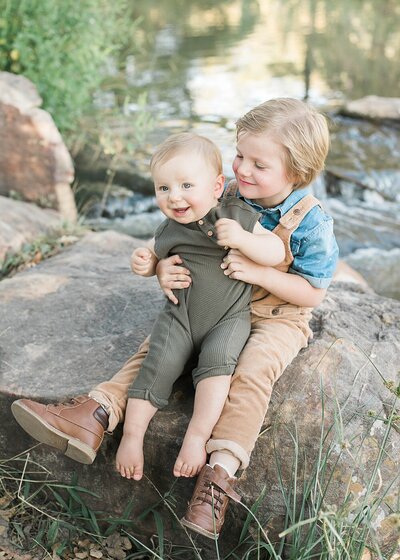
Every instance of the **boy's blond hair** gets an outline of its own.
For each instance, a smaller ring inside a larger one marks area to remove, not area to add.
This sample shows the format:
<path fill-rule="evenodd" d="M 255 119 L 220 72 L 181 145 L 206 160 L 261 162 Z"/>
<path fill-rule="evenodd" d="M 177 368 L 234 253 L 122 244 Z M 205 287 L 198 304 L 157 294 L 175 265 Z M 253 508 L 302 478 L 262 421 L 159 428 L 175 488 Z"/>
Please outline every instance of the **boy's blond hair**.
<path fill-rule="evenodd" d="M 237 138 L 247 132 L 254 134 L 270 134 L 273 140 L 283 146 L 285 154 L 284 162 L 288 178 L 295 178 L 294 189 L 301 188 L 310 184 L 324 168 L 324 164 L 329 148 L 329 132 L 327 122 L 323 115 L 302 101 L 289 98 L 276 98 L 265 102 L 252 109 L 236 122 L 236 130 Z"/>
<path fill-rule="evenodd" d="M 150 161 L 150 169 L 152 174 L 155 167 L 164 163 L 182 151 L 188 151 L 188 157 L 190 157 L 190 153 L 197 152 L 204 158 L 205 163 L 214 167 L 217 175 L 222 174 L 222 159 L 220 151 L 212 141 L 203 136 L 188 132 L 172 134 L 157 147 Z"/>

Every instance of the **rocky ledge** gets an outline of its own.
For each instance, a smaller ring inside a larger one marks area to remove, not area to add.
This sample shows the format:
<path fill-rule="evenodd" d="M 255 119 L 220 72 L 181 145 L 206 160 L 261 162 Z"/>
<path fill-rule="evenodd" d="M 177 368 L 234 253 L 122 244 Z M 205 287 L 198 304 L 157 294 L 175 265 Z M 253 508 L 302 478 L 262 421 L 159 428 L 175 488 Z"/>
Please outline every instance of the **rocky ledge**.
<path fill-rule="evenodd" d="M 398 384 L 400 302 L 381 297 L 358 284 L 333 283 L 321 307 L 315 310 L 312 325 L 315 335 L 311 343 L 294 361 L 278 383 L 249 468 L 238 485 L 245 504 L 251 507 L 265 486 L 266 494 L 256 514 L 274 540 L 284 525 L 285 500 L 301 500 L 304 494 L 303 480 L 309 480 L 318 462 L 321 437 L 328 458 L 325 472 L 321 467 L 314 500 L 324 492 L 323 510 L 340 512 L 350 520 L 360 511 L 372 513 L 375 537 L 385 550 L 393 545 L 396 538 L 393 521 L 398 501 L 398 476 L 400 464 L 400 434 L 393 418 L 399 403 L 394 393 Z M 31 397 L 45 401 L 54 401 L 88 391 L 95 384 L 110 377 L 136 349 L 149 330 L 163 300 L 155 279 L 134 278 L 129 269 L 129 255 L 139 241 L 114 232 L 88 233 L 82 240 L 51 259 L 0 283 L 0 400 L 0 447 L 3 458 L 22 452 L 35 443 L 17 426 L 10 413 L 10 404 L 17 397 Z M 193 395 L 189 376 L 177 383 L 169 406 L 154 417 L 145 444 L 146 480 L 134 484 L 118 476 L 112 467 L 121 431 L 107 437 L 95 462 L 90 466 L 79 465 L 55 451 L 38 445 L 31 455 L 63 481 L 70 481 L 74 473 L 78 473 L 79 483 L 100 494 L 97 508 L 113 514 L 123 511 L 129 500 L 133 500 L 132 517 L 160 500 L 157 490 L 164 495 L 173 485 L 172 467 L 191 412 Z M 227 551 L 237 543 L 247 512 L 233 503 L 220 542 L 220 551 Z M 179 479 L 172 490 L 177 499 L 176 514 L 182 516 L 194 482 Z M 163 508 L 166 536 L 176 542 L 188 543 L 188 538 L 167 510 Z M 295 471 L 297 478 L 297 495 L 282 495 L 292 487 Z M 147 519 L 142 531 L 152 532 L 151 522 Z M 198 536 L 198 542 L 206 549 L 211 545 Z M 210 549 L 209 558 L 215 558 L 215 552 Z"/>

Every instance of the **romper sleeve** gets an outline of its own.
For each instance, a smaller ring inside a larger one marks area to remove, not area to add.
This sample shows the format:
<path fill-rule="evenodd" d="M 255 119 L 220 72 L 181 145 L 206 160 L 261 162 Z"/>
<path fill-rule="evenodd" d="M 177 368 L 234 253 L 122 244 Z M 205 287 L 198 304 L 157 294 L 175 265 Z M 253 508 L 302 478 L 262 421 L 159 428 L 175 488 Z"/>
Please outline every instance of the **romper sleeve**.
<path fill-rule="evenodd" d="M 170 220 L 166 218 L 158 227 L 154 235 L 154 241 L 155 239 L 154 247 L 154 251 L 158 259 L 160 260 L 169 256 L 168 251 L 168 247 L 166 243 L 163 243 L 163 233 L 165 237 L 167 231 Z"/>
<path fill-rule="evenodd" d="M 255 226 L 261 216 L 256 210 L 240 199 L 232 197 L 230 197 L 221 200 L 218 213 L 220 218 L 228 218 L 237 221 L 243 228 L 245 230 L 249 232 L 253 232 Z"/>

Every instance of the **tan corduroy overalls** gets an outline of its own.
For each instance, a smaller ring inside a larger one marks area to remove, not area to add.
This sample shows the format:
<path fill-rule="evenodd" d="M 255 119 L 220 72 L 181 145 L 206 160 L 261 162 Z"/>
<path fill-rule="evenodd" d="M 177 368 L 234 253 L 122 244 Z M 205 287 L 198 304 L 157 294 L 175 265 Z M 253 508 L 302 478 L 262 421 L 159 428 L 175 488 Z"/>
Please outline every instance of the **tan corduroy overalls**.
<path fill-rule="evenodd" d="M 309 324 L 312 308 L 305 308 L 290 304 L 255 286 L 253 290 L 251 309 L 251 331 L 250 336 L 241 354 L 233 376 L 228 398 L 220 417 L 207 444 L 207 452 L 220 451 L 229 452 L 240 460 L 242 468 L 246 468 L 268 408 L 273 386 L 285 369 L 306 345 L 312 334 Z M 132 356 L 112 379 L 97 386 L 90 395 L 107 409 L 110 415 L 109 430 L 112 431 L 118 423 L 123 421 L 129 388 L 136 377 L 149 346 L 149 336 L 139 348 L 138 352 Z M 276 269 L 287 272 L 293 260 L 290 244 L 291 235 L 297 228 L 305 216 L 319 201 L 311 195 L 306 195 L 283 216 L 273 231 L 281 238 L 285 246 L 285 259 Z M 223 196 L 233 195 L 235 186 L 231 185 Z"/>

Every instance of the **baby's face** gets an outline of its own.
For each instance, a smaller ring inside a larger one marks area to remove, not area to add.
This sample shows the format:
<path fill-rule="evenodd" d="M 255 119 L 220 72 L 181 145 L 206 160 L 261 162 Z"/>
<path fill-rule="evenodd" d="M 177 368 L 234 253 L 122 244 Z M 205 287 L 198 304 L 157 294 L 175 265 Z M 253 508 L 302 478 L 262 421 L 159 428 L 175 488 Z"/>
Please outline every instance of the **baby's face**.
<path fill-rule="evenodd" d="M 273 207 L 282 202 L 294 189 L 294 179 L 288 177 L 285 165 L 285 155 L 283 146 L 275 141 L 269 133 L 255 134 L 245 132 L 239 135 L 237 146 L 237 154 L 232 165 L 240 192 L 243 196 L 258 203 L 264 207 Z"/>
<path fill-rule="evenodd" d="M 222 193 L 224 184 L 224 177 L 217 172 L 200 154 L 186 151 L 177 154 L 166 162 L 159 165 L 153 170 L 153 177 L 157 202 L 161 210 L 167 217 L 184 224 L 196 221 L 204 217 L 217 203 Z"/>

